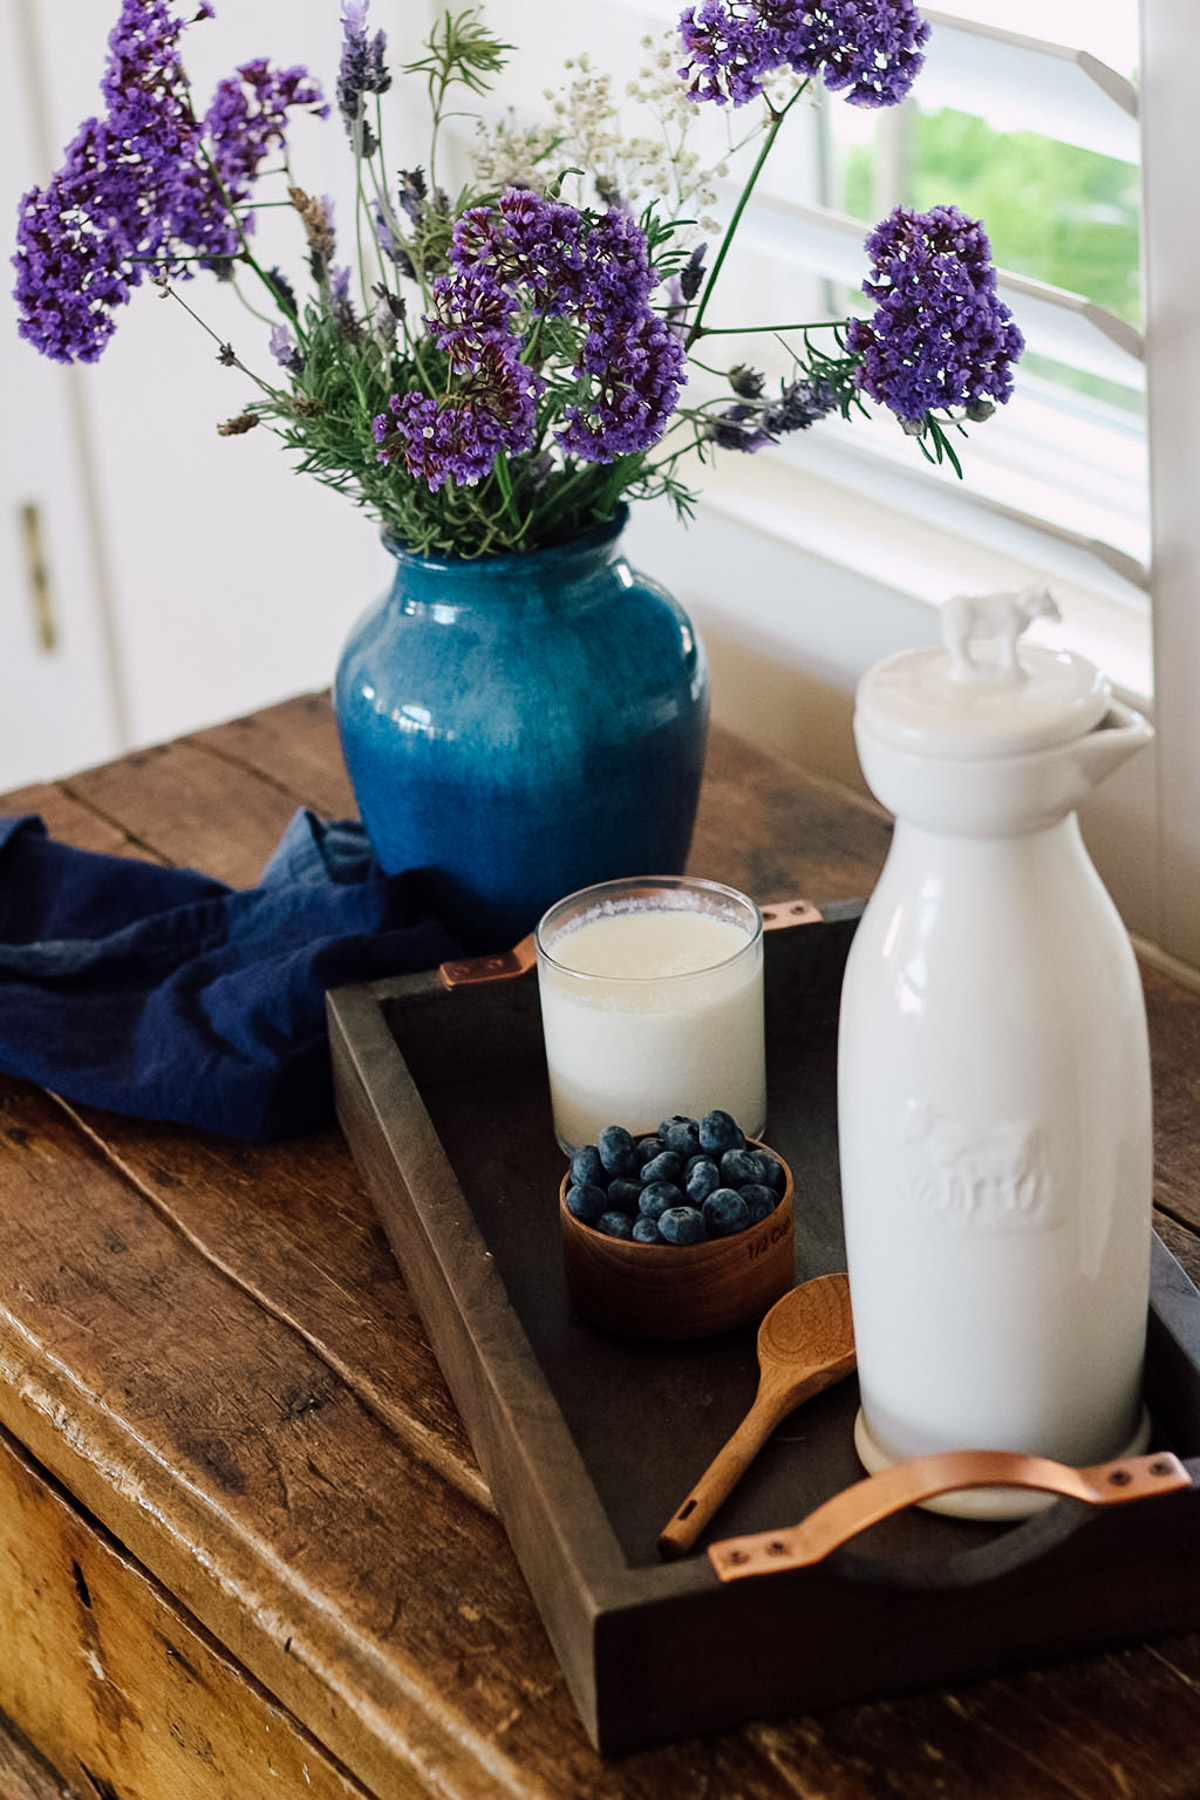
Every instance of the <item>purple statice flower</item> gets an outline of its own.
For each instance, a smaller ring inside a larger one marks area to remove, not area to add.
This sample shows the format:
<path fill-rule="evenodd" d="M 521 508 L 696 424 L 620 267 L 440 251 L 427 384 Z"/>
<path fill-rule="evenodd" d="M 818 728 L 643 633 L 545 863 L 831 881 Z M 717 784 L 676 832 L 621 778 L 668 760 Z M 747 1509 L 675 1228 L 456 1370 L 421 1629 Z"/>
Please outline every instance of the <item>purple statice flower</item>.
<path fill-rule="evenodd" d="M 877 305 L 870 320 L 852 319 L 846 338 L 849 351 L 860 359 L 854 378 L 859 389 L 894 412 L 909 428 L 918 428 L 931 409 L 965 406 L 978 414 L 989 403 L 1006 403 L 1012 392 L 1012 369 L 1025 344 L 1006 304 L 998 297 L 989 241 L 982 226 L 952 206 L 939 206 L 924 214 L 900 206 L 875 228 L 864 244 L 872 260 L 872 272 L 862 289 Z"/>
<path fill-rule="evenodd" d="M 536 403 L 546 386 L 540 377 L 522 365 L 506 345 L 494 340 L 484 347 L 468 382 L 444 405 L 418 391 L 391 396 L 388 414 L 378 415 L 373 423 L 380 462 L 402 461 L 408 474 L 424 481 L 433 493 L 450 477 L 465 485 L 479 481 L 489 474 L 500 451 L 515 455 L 531 449 L 536 429 Z"/>
<path fill-rule="evenodd" d="M 512 450 L 515 437 L 532 442 L 533 412 L 526 419 L 500 375 L 529 398 L 531 373 L 521 362 L 526 330 L 533 321 L 564 317 L 581 331 L 575 375 L 581 390 L 579 402 L 567 405 L 558 439 L 565 453 L 600 463 L 650 448 L 666 430 L 684 375 L 684 352 L 677 335 L 648 305 L 658 279 L 650 265 L 646 235 L 622 208 L 598 216 L 525 190 L 511 189 L 494 205 L 471 208 L 456 221 L 449 256 L 451 271 L 433 282 L 433 310 L 424 323 L 448 359 L 457 381 L 451 400 L 438 409 L 422 392 L 402 396 L 406 462 L 417 461 L 424 478 L 486 474 L 488 447 L 497 446 L 494 418 L 504 419 L 504 447 Z M 394 440 L 389 426 L 378 440 L 386 448 Z M 423 442 L 415 443 L 413 433 L 419 422 Z"/>
<path fill-rule="evenodd" d="M 465 273 L 457 271 L 436 279 L 433 285 L 434 313 L 425 317 L 426 328 L 457 370 L 470 370 L 475 364 L 487 343 L 514 338 L 513 319 L 519 305 L 515 294 L 501 284 L 488 269 L 473 270 Z"/>
<path fill-rule="evenodd" d="M 382 94 L 391 87 L 391 77 L 385 65 L 386 35 L 381 29 L 368 41 L 366 23 L 369 0 L 342 0 L 343 43 L 336 90 L 338 106 L 352 144 L 359 132 L 361 155 L 370 158 L 378 147 L 375 136 L 365 116 L 365 98 L 367 94 Z"/>
<path fill-rule="evenodd" d="M 238 250 L 238 232 L 218 183 L 200 152 L 201 128 L 194 114 L 178 42 L 187 22 L 172 16 L 167 0 L 126 0 L 108 41 L 109 57 L 101 83 L 113 156 L 113 175 L 125 194 L 136 184 L 142 229 L 128 250 L 129 258 L 163 256 L 167 272 L 187 277 L 192 269 L 170 256 L 170 251 L 214 261 L 230 258 Z M 131 288 L 141 280 L 136 262 L 131 270 Z M 97 195 L 101 209 L 108 194 Z"/>
<path fill-rule="evenodd" d="M 19 332 L 46 354 L 59 361 L 95 361 L 114 331 L 114 312 L 149 272 L 188 279 L 198 263 L 223 274 L 242 245 L 231 202 L 243 198 L 267 144 L 282 140 L 284 115 L 290 106 L 320 101 L 302 69 L 273 74 L 265 64 L 247 65 L 254 104 L 247 100 L 242 120 L 249 142 L 239 146 L 233 83 L 220 89 L 211 114 L 215 135 L 211 150 L 204 140 L 206 125 L 195 117 L 178 44 L 187 22 L 173 17 L 166 0 L 125 0 L 109 40 L 109 55 L 101 85 L 107 115 L 86 122 L 67 151 L 64 165 L 44 188 L 32 190 L 22 201 L 16 258 Z M 212 17 L 212 6 L 203 0 L 192 19 Z M 222 183 L 227 173 L 234 184 L 231 192 Z"/>
<path fill-rule="evenodd" d="M 685 374 L 685 353 L 679 338 L 667 321 L 648 311 L 634 322 L 616 321 L 591 331 L 584 349 L 584 366 L 593 379 L 593 391 L 584 407 L 568 406 L 566 426 L 557 435 L 564 451 L 585 461 L 608 463 L 618 457 L 648 450 L 660 440 L 671 418 Z"/>
<path fill-rule="evenodd" d="M 301 66 L 283 70 L 273 69 L 264 58 L 239 66 L 235 75 L 220 81 L 203 122 L 214 166 L 230 201 L 243 200 L 269 150 L 286 142 L 288 110 L 299 107 L 313 109 L 318 117 L 327 117 L 329 110 L 319 86 Z"/>
<path fill-rule="evenodd" d="M 472 207 L 457 220 L 448 257 L 458 271 L 524 294 L 531 308 L 544 317 L 573 315 L 582 319 L 635 320 L 643 314 L 658 278 L 650 267 L 646 238 L 636 221 L 622 209 L 609 209 L 597 219 L 564 202 L 548 199 L 524 189 L 509 189 L 495 206 Z"/>
<path fill-rule="evenodd" d="M 96 361 L 114 332 L 114 309 L 126 303 L 142 269 L 129 260 L 141 234 L 137 187 L 114 178 L 113 152 L 107 127 L 92 118 L 83 125 L 67 151 L 65 164 L 44 189 L 32 189 L 21 201 L 14 296 L 19 307 L 18 333 L 51 359 L 64 363 Z"/>
<path fill-rule="evenodd" d="M 767 23 L 757 6 L 737 0 L 703 0 L 702 4 L 687 8 L 680 18 L 680 34 L 690 62 L 678 71 L 693 99 L 740 106 L 760 95 L 765 79 L 786 62 L 784 36 L 778 28 Z"/>
<path fill-rule="evenodd" d="M 679 27 L 689 62 L 680 71 L 693 98 L 740 106 L 757 97 L 772 74 L 785 67 L 806 78 L 821 78 L 828 90 L 844 92 L 849 103 L 873 107 L 898 104 L 907 94 L 924 61 L 922 50 L 930 31 L 911 0 L 705 0 L 684 10 Z"/>

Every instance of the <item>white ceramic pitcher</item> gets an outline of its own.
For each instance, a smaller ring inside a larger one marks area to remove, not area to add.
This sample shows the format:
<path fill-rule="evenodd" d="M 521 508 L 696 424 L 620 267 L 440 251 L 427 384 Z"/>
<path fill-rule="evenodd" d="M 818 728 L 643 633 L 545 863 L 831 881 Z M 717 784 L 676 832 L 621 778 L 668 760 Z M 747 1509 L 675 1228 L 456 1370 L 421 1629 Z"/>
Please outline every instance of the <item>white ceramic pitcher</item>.
<path fill-rule="evenodd" d="M 1143 992 L 1127 933 L 1084 848 L 1075 810 L 1089 790 L 1154 736 L 1146 721 L 1113 699 L 1107 683 L 1082 657 L 1017 642 L 1031 616 L 1057 613 L 1044 590 L 953 601 L 943 610 L 944 646 L 894 655 L 870 670 L 859 685 L 854 726 L 861 765 L 874 794 L 897 816 L 892 849 L 853 941 L 844 981 L 839 1042 L 839 1142 L 848 1263 L 862 1401 L 855 1442 L 869 1470 L 915 1455 L 959 1448 L 1004 1448 L 1086 1465 L 1144 1447 L 1148 1430 L 1140 1392 L 1148 1302 L 1152 1159 L 1149 1061 Z M 952 1498 L 941 1510 L 1011 1518 L 1036 1509 L 1028 1495 L 991 1490 Z"/>

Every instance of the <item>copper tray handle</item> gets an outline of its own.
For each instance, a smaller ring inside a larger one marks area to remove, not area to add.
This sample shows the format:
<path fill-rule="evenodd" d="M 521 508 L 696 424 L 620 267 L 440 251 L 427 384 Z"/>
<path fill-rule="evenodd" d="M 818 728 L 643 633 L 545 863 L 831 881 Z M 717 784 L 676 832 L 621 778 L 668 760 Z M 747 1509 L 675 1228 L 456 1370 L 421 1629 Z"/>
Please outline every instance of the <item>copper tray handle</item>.
<path fill-rule="evenodd" d="M 510 951 L 450 961 L 440 964 L 439 973 L 444 986 L 448 989 L 516 978 L 536 965 L 536 948 L 534 934 L 529 934 Z M 823 916 L 817 907 L 804 900 L 793 900 L 760 908 L 765 931 L 819 922 Z"/>
<path fill-rule="evenodd" d="M 1001 1486 L 1029 1488 L 1072 1497 L 1094 1505 L 1117 1504 L 1190 1487 L 1193 1481 L 1181 1459 L 1165 1451 L 1084 1468 L 1075 1468 L 1044 1458 L 994 1451 L 959 1451 L 914 1459 L 862 1480 L 830 1499 L 797 1525 L 787 1529 L 722 1540 L 708 1547 L 708 1557 L 718 1577 L 726 1582 L 815 1564 L 871 1525 L 910 1506 L 962 1488 Z"/>
<path fill-rule="evenodd" d="M 802 898 L 789 901 L 760 906 L 764 929 L 768 931 L 821 922 L 823 917 L 819 908 Z"/>
<path fill-rule="evenodd" d="M 530 933 L 509 951 L 446 962 L 440 965 L 439 973 L 444 986 L 448 989 L 515 978 L 525 973 L 536 965 L 536 948 L 534 935 Z"/>

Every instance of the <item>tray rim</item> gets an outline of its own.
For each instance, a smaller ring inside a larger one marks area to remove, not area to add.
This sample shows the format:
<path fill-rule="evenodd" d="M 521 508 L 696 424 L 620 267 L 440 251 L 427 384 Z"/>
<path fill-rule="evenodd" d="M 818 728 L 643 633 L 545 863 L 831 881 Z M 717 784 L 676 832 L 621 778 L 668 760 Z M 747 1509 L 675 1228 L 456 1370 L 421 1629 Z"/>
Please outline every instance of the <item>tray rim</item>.
<path fill-rule="evenodd" d="M 419 1310 L 587 1731 L 598 1749 L 627 1749 L 662 1740 L 655 1730 L 609 1745 L 599 1702 L 597 1669 L 609 1623 L 632 1609 L 693 1604 L 728 1593 L 701 1552 L 675 1561 L 630 1566 L 526 1331 L 387 1020 L 385 1006 L 440 1004 L 451 997 L 435 971 L 336 988 L 327 997 L 339 1117 Z M 1155 1233 L 1153 1240 L 1150 1332 L 1200 1385 L 1200 1292 Z M 1080 1530 L 1082 1508 L 1060 1501 L 994 1542 L 970 1552 L 979 1572 L 966 1578 L 957 1570 L 945 1588 L 957 1592 L 1037 1561 Z M 794 1575 L 863 1595 L 864 1587 L 895 1596 L 911 1589 L 894 1571 L 857 1554 L 851 1545 L 831 1563 Z M 380 1151 L 387 1153 L 382 1178 L 399 1176 L 405 1191 L 404 1228 L 397 1243 L 397 1216 L 382 1207 L 371 1169 Z M 514 1446 L 527 1447 L 532 1431 L 543 1454 L 534 1463 L 511 1454 Z M 367 1113 L 377 1146 L 367 1147 L 355 1110 Z M 501 1381 L 488 1351 L 503 1345 Z M 1200 1483 L 1199 1458 L 1183 1460 Z M 464 1375 L 464 1358 L 476 1379 Z"/>

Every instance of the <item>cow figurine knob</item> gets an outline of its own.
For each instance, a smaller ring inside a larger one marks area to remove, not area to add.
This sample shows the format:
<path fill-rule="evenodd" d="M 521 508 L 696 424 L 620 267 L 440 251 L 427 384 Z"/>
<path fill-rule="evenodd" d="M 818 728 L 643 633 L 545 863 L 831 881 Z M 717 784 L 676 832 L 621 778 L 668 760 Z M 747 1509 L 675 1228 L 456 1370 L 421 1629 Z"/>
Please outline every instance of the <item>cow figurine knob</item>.
<path fill-rule="evenodd" d="M 1036 618 L 1056 622 L 1062 617 L 1050 591 L 1043 584 L 1031 584 L 1018 591 L 955 596 L 941 607 L 942 637 L 951 657 L 950 680 L 961 683 L 985 682 L 1011 684 L 1025 679 L 1017 653 L 1018 640 Z M 979 654 L 985 644 L 988 653 Z"/>

